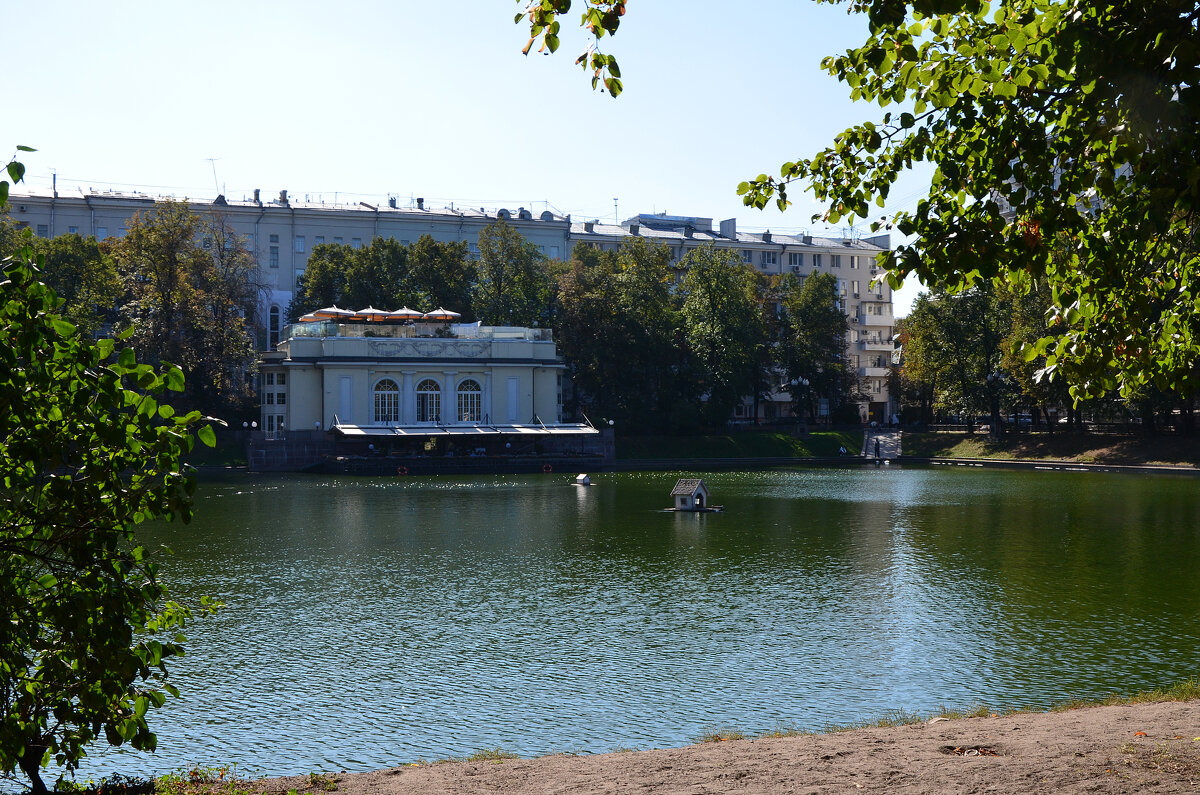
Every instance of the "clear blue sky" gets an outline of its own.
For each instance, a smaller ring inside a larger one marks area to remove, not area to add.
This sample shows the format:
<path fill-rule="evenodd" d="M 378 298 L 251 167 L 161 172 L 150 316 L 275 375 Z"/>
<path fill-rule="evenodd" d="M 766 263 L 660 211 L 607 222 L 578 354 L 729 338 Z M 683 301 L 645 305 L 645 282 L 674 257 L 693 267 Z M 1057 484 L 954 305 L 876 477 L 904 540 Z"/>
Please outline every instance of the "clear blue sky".
<path fill-rule="evenodd" d="M 621 30 L 604 48 L 620 58 L 626 92 L 617 100 L 591 90 L 588 78 L 573 62 L 586 43 L 572 11 L 556 56 L 520 55 L 528 30 L 511 22 L 522 6 L 509 0 L 290 2 L 274 1 L 182 3 L 142 0 L 91 3 L 43 0 L 6 8 L 9 102 L 7 140 L 40 150 L 25 157 L 30 185 L 47 188 L 54 171 L 60 187 L 137 188 L 179 196 L 248 196 L 257 186 L 269 197 L 286 188 L 290 195 L 375 201 L 388 194 L 443 204 L 549 207 L 572 216 L 605 219 L 649 211 L 738 219 L 739 228 L 826 231 L 809 220 L 819 206 L 804 194 L 787 213 L 746 209 L 734 192 L 737 182 L 818 150 L 849 124 L 879 115 L 875 107 L 849 102 L 847 89 L 819 69 L 820 59 L 864 40 L 865 21 L 839 7 L 800 0 L 652 0 L 631 0 Z M 911 207 L 928 181 L 913 177 L 894 190 L 890 210 Z M 897 295 L 897 314 L 905 314 L 915 288 Z"/>

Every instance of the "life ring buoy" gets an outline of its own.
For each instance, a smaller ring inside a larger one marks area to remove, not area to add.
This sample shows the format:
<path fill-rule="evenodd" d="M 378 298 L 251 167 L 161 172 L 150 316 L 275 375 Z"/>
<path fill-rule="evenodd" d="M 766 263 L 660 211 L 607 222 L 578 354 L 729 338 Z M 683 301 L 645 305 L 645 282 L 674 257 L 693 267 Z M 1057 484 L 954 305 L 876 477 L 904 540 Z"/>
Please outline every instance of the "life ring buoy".
<path fill-rule="evenodd" d="M 408 469 L 405 465 L 400 465 L 396 471 L 397 475 L 403 476 L 408 474 Z"/>
<path fill-rule="evenodd" d="M 549 473 L 553 472 L 553 467 L 549 464 L 545 464 L 541 470 L 545 473 Z"/>

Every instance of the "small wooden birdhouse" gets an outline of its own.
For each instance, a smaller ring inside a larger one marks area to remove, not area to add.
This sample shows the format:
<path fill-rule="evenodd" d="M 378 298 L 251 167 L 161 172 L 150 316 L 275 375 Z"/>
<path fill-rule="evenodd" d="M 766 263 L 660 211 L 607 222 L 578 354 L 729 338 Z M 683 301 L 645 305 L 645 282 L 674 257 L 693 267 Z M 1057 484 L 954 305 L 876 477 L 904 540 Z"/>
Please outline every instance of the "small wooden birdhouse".
<path fill-rule="evenodd" d="M 709 507 L 709 492 L 702 479 L 681 478 L 677 481 L 670 495 L 674 498 L 674 506 L 676 511 L 703 511 Z"/>

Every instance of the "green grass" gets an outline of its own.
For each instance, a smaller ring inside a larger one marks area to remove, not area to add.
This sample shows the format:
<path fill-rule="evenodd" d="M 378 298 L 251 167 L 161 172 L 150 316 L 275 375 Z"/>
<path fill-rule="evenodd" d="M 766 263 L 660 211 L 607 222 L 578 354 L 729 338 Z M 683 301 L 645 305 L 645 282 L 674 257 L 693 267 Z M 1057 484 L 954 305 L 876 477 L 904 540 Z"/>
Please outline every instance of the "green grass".
<path fill-rule="evenodd" d="M 704 730 L 700 736 L 698 742 L 702 743 L 721 742 L 747 739 L 747 735 L 743 732 L 735 728 L 723 727 L 717 727 Z"/>
<path fill-rule="evenodd" d="M 1176 436 L 1125 436 L 1057 433 L 1053 435 L 1041 434 L 1018 434 L 998 440 L 982 434 L 970 435 L 963 432 L 916 433 L 904 432 L 902 438 L 902 455 L 916 457 L 961 458 L 983 458 L 1017 460 L 1048 460 L 1081 463 L 1171 465 L 1200 466 L 1200 446 L 1195 439 Z"/>
<path fill-rule="evenodd" d="M 618 438 L 616 446 L 618 460 L 711 458 L 800 457 L 838 457 L 839 446 L 844 446 L 854 456 L 861 451 L 863 437 L 861 431 L 816 431 L 797 438 L 788 433 L 775 431 L 746 431 L 731 434 L 699 436 L 635 436 Z"/>

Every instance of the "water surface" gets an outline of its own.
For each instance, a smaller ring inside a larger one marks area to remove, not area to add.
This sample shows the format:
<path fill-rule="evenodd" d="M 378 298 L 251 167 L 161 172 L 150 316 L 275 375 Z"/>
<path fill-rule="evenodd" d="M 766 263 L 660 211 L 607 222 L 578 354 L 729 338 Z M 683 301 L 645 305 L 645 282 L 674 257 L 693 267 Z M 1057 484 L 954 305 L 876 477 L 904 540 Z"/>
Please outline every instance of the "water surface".
<path fill-rule="evenodd" d="M 161 748 L 154 755 L 100 753 L 85 773 L 165 771 L 185 765 L 237 763 L 242 770 L 275 775 L 321 770 L 364 770 L 498 747 L 520 754 L 679 746 L 720 725 L 759 733 L 781 725 L 816 728 L 904 709 L 928 712 L 942 706 L 1043 707 L 1064 699 L 1157 687 L 1200 673 L 1200 490 L 1196 481 L 1084 473 L 899 469 L 714 474 L 706 479 L 724 514 L 685 515 L 660 512 L 678 473 L 599 475 L 590 489 L 570 485 L 571 475 L 385 479 L 302 476 L 233 478 L 202 483 L 193 524 L 156 526 L 149 537 L 176 552 L 162 567 L 178 598 L 217 595 L 227 607 L 190 630 L 189 654 L 171 673 L 184 695 L 153 717 Z"/>

